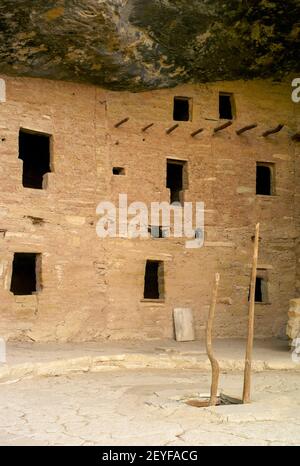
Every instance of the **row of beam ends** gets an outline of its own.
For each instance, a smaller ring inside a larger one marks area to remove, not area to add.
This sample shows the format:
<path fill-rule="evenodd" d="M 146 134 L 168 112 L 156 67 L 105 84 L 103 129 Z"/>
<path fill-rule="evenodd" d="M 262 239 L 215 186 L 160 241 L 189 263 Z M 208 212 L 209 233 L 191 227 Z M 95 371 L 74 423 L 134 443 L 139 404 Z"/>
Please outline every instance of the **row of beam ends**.
<path fill-rule="evenodd" d="M 264 131 L 261 135 L 262 137 L 266 137 L 272 134 L 276 134 L 282 130 L 284 126 L 283 124 L 278 124 L 277 126 L 268 130 Z M 253 123 L 236 130 L 236 134 L 239 136 L 259 126 L 255 123 Z M 229 120 L 214 128 L 212 133 L 214 134 L 223 130 L 227 128 L 233 124 L 233 122 Z M 169 135 L 179 127 L 178 123 L 170 127 L 165 130 L 166 134 Z M 121 120 L 113 126 L 116 128 L 118 128 L 129 121 L 129 117 L 128 117 Z M 205 128 L 199 128 L 190 134 L 191 137 L 194 137 L 203 132 Z M 300 132 L 292 134 L 291 139 L 296 142 L 300 142 Z M 153 126 L 154 126 L 154 123 L 150 123 L 141 129 L 142 132 L 145 132 Z"/>

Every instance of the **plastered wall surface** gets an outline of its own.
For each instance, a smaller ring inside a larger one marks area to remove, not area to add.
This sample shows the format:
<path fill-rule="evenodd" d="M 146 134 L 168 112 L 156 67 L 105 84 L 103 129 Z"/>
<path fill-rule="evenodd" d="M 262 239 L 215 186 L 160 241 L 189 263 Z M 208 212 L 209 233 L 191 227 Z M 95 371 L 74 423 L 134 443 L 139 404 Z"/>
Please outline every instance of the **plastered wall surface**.
<path fill-rule="evenodd" d="M 299 126 L 299 107 L 291 101 L 290 83 L 273 83 L 269 81 L 227 82 L 205 85 L 187 85 L 172 89 L 136 93 L 107 91 L 93 86 L 36 79 L 0 77 L 5 80 L 6 100 L 0 104 L 0 335 L 8 339 L 43 341 L 74 341 L 128 338 L 174 338 L 172 312 L 174 307 L 190 307 L 193 311 L 197 338 L 203 338 L 214 273 L 219 272 L 221 276 L 218 305 L 216 311 L 215 335 L 222 337 L 245 337 L 247 326 L 248 294 L 255 223 L 261 223 L 259 266 L 267 274 L 268 302 L 256 305 L 255 336 L 260 337 L 284 335 L 290 298 L 298 297 L 300 289 L 299 249 L 299 143 L 292 142 L 291 136 Z M 166 158 L 182 159 L 187 162 L 188 184 L 183 197 L 187 201 L 203 201 L 205 205 L 205 242 L 201 249 L 186 249 L 185 238 L 141 239 L 99 238 L 96 233 L 98 203 L 105 200 L 117 203 L 119 193 L 128 193 L 128 202 L 169 201 L 169 191 L 166 187 Z M 45 190 L 22 187 L 22 160 L 18 160 L 18 137 L 20 128 L 51 134 L 51 173 L 45 174 Z M 35 252 L 41 254 L 41 291 L 30 296 L 15 296 L 10 292 L 13 252 Z M 145 261 L 149 259 L 164 261 L 164 300 L 143 301 Z M 275 163 L 275 196 L 256 196 L 256 161 Z M 219 91 L 234 93 L 236 116 L 231 126 L 213 135 L 213 128 L 219 125 L 218 104 Z M 165 130 L 175 124 L 172 118 L 174 95 L 192 98 L 191 122 L 179 122 L 179 127 L 168 135 Z M 280 123 L 286 125 L 279 133 L 266 137 L 261 134 Z M 251 123 L 257 123 L 258 127 L 237 137 L 236 130 Z M 113 166 L 125 168 L 125 175 L 113 176 Z M 205 130 L 195 137 L 191 137 L 191 133 L 199 128 Z M 125 118 L 130 119 L 118 128 L 114 125 Z M 151 123 L 155 124 L 144 133 L 141 129 Z M 42 218 L 37 224 L 32 217 Z"/>

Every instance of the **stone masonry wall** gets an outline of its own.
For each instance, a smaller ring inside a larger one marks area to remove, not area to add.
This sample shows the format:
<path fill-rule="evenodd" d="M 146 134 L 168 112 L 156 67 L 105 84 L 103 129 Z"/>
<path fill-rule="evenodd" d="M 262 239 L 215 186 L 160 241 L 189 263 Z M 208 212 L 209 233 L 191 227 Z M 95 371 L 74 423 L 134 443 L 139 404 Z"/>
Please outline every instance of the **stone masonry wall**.
<path fill-rule="evenodd" d="M 222 337 L 241 337 L 246 335 L 248 295 L 255 223 L 261 222 L 259 268 L 265 269 L 268 279 L 268 302 L 256 305 L 255 336 L 284 335 L 290 299 L 298 295 L 300 275 L 296 284 L 296 270 L 299 248 L 296 238 L 299 231 L 299 190 L 294 189 L 299 176 L 299 143 L 293 143 L 290 137 L 296 127 L 296 109 L 290 98 L 290 83 L 274 83 L 270 81 L 222 82 L 206 85 L 187 85 L 172 89 L 136 93 L 107 91 L 93 86 L 26 78 L 9 78 L 2 75 L 6 82 L 6 101 L 0 104 L 0 335 L 9 339 L 76 341 L 115 338 L 173 338 L 172 311 L 174 307 L 192 307 L 195 319 L 197 338 L 202 338 L 209 305 L 213 275 L 217 270 L 221 275 L 215 334 Z M 188 180 L 185 201 L 205 201 L 205 241 L 203 249 L 186 249 L 184 238 L 145 239 L 97 238 L 96 231 L 98 202 L 105 200 L 117 202 L 119 193 L 128 193 L 128 201 L 169 201 L 169 193 L 166 187 L 166 158 L 187 160 Z M 41 191 L 22 187 L 22 161 L 18 159 L 18 135 L 20 127 L 52 134 L 51 173 L 46 175 L 47 188 Z M 13 252 L 34 252 L 42 254 L 42 290 L 31 296 L 14 296 L 10 291 Z M 147 259 L 164 260 L 165 301 L 143 301 L 145 263 Z M 276 181 L 276 196 L 256 196 L 256 161 L 275 163 Z M 218 91 L 234 92 L 236 117 L 232 126 L 214 135 L 213 128 L 218 125 Z M 179 123 L 179 127 L 168 136 L 164 130 L 173 125 L 172 110 L 174 96 L 186 96 L 192 99 L 192 121 Z M 280 133 L 264 138 L 260 134 L 282 122 L 286 125 Z M 257 123 L 258 127 L 240 136 L 235 133 L 236 129 L 251 123 Z M 125 176 L 112 176 L 112 166 L 125 167 Z M 117 129 L 113 125 L 127 116 L 129 121 Z M 189 134 L 200 127 L 205 129 L 193 139 Z M 144 133 L 140 129 L 151 123 L 155 124 Z M 37 225 L 31 217 L 38 217 L 44 220 Z"/>

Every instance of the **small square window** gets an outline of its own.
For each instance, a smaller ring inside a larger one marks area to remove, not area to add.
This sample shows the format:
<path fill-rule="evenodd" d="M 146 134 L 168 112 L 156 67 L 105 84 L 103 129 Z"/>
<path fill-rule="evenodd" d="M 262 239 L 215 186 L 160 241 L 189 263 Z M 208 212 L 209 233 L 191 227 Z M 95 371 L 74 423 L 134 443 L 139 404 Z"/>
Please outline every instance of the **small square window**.
<path fill-rule="evenodd" d="M 148 227 L 148 231 L 150 234 L 152 238 L 165 238 L 165 232 L 162 226 L 155 226 L 153 225 Z"/>
<path fill-rule="evenodd" d="M 173 112 L 173 120 L 176 121 L 187 121 L 191 120 L 191 99 L 186 97 L 174 97 Z"/>
<path fill-rule="evenodd" d="M 232 120 L 234 117 L 234 101 L 233 94 L 227 93 L 219 93 L 219 118 L 221 119 L 225 119 Z"/>
<path fill-rule="evenodd" d="M 125 175 L 125 169 L 122 167 L 113 167 L 112 171 L 113 175 Z"/>
<path fill-rule="evenodd" d="M 257 162 L 256 167 L 256 195 L 265 195 L 270 196 L 275 194 L 275 166 L 273 163 L 269 163 Z"/>
<path fill-rule="evenodd" d="M 195 239 L 204 239 L 204 230 L 201 228 L 196 228 L 195 231 Z"/>

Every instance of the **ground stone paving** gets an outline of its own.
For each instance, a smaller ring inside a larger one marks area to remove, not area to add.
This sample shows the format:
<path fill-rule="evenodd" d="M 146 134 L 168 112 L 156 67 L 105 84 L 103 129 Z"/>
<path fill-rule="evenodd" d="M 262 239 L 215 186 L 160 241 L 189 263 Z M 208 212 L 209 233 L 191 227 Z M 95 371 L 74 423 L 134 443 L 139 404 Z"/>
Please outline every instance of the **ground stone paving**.
<path fill-rule="evenodd" d="M 223 406 L 211 408 L 194 408 L 185 404 L 184 399 L 194 397 L 209 390 L 210 374 L 193 370 L 123 370 L 101 373 L 86 373 L 57 377 L 42 377 L 34 379 L 23 380 L 17 383 L 0 383 L 0 444 L 5 445 L 181 445 L 300 445 L 300 394 L 299 389 L 300 373 L 289 371 L 270 371 L 253 374 L 253 403 L 249 405 Z M 242 372 L 222 374 L 220 385 L 227 394 L 240 395 L 242 390 Z"/>

